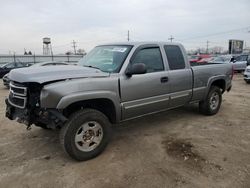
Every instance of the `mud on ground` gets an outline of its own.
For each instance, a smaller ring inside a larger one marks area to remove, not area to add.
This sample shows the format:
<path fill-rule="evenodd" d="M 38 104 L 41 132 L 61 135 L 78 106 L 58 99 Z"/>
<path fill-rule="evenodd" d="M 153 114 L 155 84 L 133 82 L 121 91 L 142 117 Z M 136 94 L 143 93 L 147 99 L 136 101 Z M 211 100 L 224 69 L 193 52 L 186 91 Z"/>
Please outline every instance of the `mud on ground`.
<path fill-rule="evenodd" d="M 0 91 L 0 187 L 82 187 L 91 188 L 101 187 L 105 188 L 120 187 L 200 187 L 250 187 L 250 85 L 245 83 L 241 74 L 237 74 L 234 78 L 232 91 L 223 95 L 223 101 L 221 109 L 217 115 L 210 117 L 199 114 L 196 105 L 192 105 L 128 122 L 114 129 L 113 139 L 103 154 L 92 160 L 84 162 L 76 162 L 63 153 L 58 140 L 58 131 L 48 131 L 33 127 L 30 131 L 26 131 L 25 126 L 9 120 L 4 117 L 5 109 L 4 98 L 9 92 L 1 84 Z"/>

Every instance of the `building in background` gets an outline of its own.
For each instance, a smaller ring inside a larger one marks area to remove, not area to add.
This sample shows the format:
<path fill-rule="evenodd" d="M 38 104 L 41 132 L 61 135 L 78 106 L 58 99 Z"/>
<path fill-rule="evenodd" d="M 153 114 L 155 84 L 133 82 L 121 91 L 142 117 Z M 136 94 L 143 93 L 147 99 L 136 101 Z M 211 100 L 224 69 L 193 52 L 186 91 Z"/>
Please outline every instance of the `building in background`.
<path fill-rule="evenodd" d="M 243 47 L 244 41 L 242 40 L 236 40 L 232 39 L 230 40 L 229 41 L 229 54 L 241 54 L 243 51 Z"/>

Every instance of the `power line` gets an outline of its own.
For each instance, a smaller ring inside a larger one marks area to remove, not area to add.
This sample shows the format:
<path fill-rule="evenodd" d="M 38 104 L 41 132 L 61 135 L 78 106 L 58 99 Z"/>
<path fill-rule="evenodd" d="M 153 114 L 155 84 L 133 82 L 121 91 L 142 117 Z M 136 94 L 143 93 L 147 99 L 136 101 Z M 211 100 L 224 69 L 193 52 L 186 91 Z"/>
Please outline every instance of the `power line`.
<path fill-rule="evenodd" d="M 73 43 L 66 43 L 68 44 L 56 45 L 58 46 L 53 46 L 53 48 L 59 48 L 67 46 L 69 46 Z"/>
<path fill-rule="evenodd" d="M 247 27 L 235 29 L 221 32 L 209 34 L 207 35 L 203 35 L 194 37 L 186 38 L 179 40 L 180 41 L 191 40 L 193 39 L 206 38 L 208 37 L 220 35 L 230 33 L 238 31 L 245 31 L 243 30 L 248 31 L 250 28 L 250 26 L 247 26 Z"/>

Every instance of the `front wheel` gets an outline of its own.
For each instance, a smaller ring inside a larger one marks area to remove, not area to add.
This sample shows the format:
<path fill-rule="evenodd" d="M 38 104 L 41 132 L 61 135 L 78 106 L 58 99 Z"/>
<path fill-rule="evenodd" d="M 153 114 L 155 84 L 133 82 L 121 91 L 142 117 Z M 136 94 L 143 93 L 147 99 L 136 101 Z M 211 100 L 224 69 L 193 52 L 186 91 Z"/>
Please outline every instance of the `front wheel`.
<path fill-rule="evenodd" d="M 206 115 L 212 115 L 216 114 L 219 110 L 221 105 L 222 100 L 222 96 L 221 89 L 219 87 L 215 86 L 211 86 L 210 91 L 209 91 L 207 96 L 205 100 L 199 103 L 199 106 L 200 112 Z"/>
<path fill-rule="evenodd" d="M 99 111 L 92 109 L 85 109 L 77 112 L 71 115 L 69 119 L 63 127 L 60 132 L 60 141 L 66 153 L 67 153 L 73 158 L 80 161 L 88 160 L 97 156 L 104 150 L 108 143 L 110 138 L 111 132 L 111 127 L 110 123 L 108 119 L 104 114 Z"/>

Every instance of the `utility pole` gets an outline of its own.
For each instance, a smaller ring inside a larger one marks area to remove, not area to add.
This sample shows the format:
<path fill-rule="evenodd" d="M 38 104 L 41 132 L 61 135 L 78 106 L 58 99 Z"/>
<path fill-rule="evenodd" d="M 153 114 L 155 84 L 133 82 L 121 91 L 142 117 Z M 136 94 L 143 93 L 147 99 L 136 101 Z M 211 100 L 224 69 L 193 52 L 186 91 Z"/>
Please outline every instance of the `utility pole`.
<path fill-rule="evenodd" d="M 25 48 L 24 49 L 24 55 L 27 55 L 27 52 Z"/>
<path fill-rule="evenodd" d="M 54 58 L 52 48 L 52 44 L 51 46 L 51 50 L 50 48 L 51 52 L 50 51 L 51 55 L 52 61 L 54 61 Z"/>
<path fill-rule="evenodd" d="M 174 38 L 171 34 L 170 38 L 167 39 L 170 40 L 172 42 Z"/>
<path fill-rule="evenodd" d="M 209 41 L 207 39 L 206 46 L 206 53 L 208 54 Z"/>
<path fill-rule="evenodd" d="M 74 54 L 76 55 L 76 46 L 77 48 L 76 43 L 73 39 L 72 45 L 73 44 L 72 46 L 74 50 Z"/>
<path fill-rule="evenodd" d="M 52 62 L 53 60 L 53 55 L 52 44 L 51 47 L 50 51 L 52 58 Z"/>
<path fill-rule="evenodd" d="M 127 41 L 130 41 L 130 31 L 128 29 L 127 36 Z"/>

